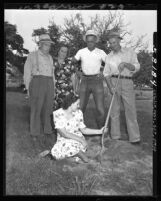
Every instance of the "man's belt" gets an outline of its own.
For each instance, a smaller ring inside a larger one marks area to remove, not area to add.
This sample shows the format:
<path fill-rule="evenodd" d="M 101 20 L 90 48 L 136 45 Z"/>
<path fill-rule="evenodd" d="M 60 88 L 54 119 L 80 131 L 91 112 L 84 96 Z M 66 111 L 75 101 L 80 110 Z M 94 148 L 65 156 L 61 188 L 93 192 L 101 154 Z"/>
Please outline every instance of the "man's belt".
<path fill-rule="evenodd" d="M 120 75 L 120 79 L 132 79 L 132 77 L 128 76 L 126 76 Z M 113 75 L 110 77 L 118 78 L 118 75 Z"/>
<path fill-rule="evenodd" d="M 95 77 L 100 75 L 101 74 L 97 74 L 91 75 L 81 74 L 85 77 Z"/>
<path fill-rule="evenodd" d="M 33 75 L 33 78 L 48 78 L 53 79 L 53 77 L 51 76 L 39 75 Z"/>

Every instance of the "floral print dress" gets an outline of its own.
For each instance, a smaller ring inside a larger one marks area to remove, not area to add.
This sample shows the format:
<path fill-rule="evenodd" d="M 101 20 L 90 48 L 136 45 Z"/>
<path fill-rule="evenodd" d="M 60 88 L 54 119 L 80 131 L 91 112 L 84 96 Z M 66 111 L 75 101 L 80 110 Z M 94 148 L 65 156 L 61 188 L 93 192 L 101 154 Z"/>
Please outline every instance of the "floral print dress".
<path fill-rule="evenodd" d="M 84 123 L 83 116 L 83 114 L 81 110 L 77 110 L 76 112 L 73 112 L 73 117 L 70 119 L 66 119 L 64 110 L 61 108 L 53 112 L 55 127 L 57 129 L 61 129 L 65 128 L 67 132 L 71 133 L 74 135 L 76 135 L 85 139 L 83 135 L 80 130 L 81 128 L 85 128 L 86 127 Z M 56 143 L 51 150 L 51 153 L 57 160 L 67 158 L 65 157 L 70 157 L 74 156 L 80 151 L 85 152 L 86 150 L 86 148 L 79 142 L 73 139 L 65 138 L 60 135 L 58 131 L 57 136 L 57 141 Z"/>
<path fill-rule="evenodd" d="M 71 77 L 74 72 L 75 74 L 75 69 L 74 65 L 71 65 L 71 59 L 69 59 L 69 58 L 64 61 L 63 64 L 60 65 L 57 59 L 55 57 L 54 61 L 55 71 L 55 81 L 56 79 L 55 86 L 55 95 L 54 106 L 54 110 L 56 110 L 60 108 L 64 98 L 70 93 L 74 93 L 73 85 L 72 82 Z"/>

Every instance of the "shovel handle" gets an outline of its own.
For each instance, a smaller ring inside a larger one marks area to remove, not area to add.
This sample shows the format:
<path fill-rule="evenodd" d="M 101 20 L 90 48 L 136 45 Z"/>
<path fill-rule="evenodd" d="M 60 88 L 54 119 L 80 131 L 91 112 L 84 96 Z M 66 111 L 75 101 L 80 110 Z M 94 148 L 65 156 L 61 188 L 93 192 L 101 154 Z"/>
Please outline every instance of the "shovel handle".
<path fill-rule="evenodd" d="M 120 78 L 121 73 L 119 73 L 117 81 L 115 85 L 114 91 L 110 105 L 106 119 L 104 127 L 107 128 L 107 127 L 109 120 L 110 115 L 112 106 L 113 105 L 114 97 L 116 93 L 118 87 L 118 83 Z M 101 154 L 100 155 L 102 159 L 102 155 L 104 148 L 104 138 L 105 132 L 103 132 L 101 140 Z"/>
<path fill-rule="evenodd" d="M 117 80 L 117 81 L 115 85 L 114 92 L 112 96 L 112 100 L 111 101 L 108 112 L 105 123 L 105 127 L 107 127 L 109 120 L 110 115 L 112 106 L 113 105 L 114 97 L 116 93 L 118 87 L 118 83 L 120 78 L 121 73 L 120 72 Z"/>

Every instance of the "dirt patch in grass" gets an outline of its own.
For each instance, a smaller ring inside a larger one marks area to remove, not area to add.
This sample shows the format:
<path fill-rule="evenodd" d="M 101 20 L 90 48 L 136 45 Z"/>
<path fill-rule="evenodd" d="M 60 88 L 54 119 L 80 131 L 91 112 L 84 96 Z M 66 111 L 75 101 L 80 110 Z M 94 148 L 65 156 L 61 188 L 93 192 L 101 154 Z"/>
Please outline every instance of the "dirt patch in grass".
<path fill-rule="evenodd" d="M 90 158 L 94 161 L 88 164 L 76 164 L 67 159 L 59 161 L 54 161 L 47 157 L 43 158 L 39 158 L 38 155 L 40 151 L 34 147 L 29 136 L 29 112 L 28 101 L 25 97 L 25 94 L 12 92 L 7 92 L 6 97 L 7 102 L 6 113 L 6 194 L 9 195 L 152 195 L 152 102 L 136 102 L 138 119 L 141 135 L 142 142 L 140 146 L 131 145 L 128 141 L 128 137 L 125 124 L 125 117 L 123 111 L 121 111 L 121 131 L 122 135 L 125 139 L 125 141 L 121 141 L 111 140 L 105 137 L 105 145 L 106 149 L 102 158 L 102 165 L 99 161 L 100 157 L 99 152 L 101 148 L 100 143 L 100 137 L 86 137 L 89 145 L 87 153 Z M 92 128 L 96 127 L 96 121 L 93 114 L 95 113 L 93 102 L 91 99 L 85 116 L 85 120 L 87 125 Z M 106 101 L 107 105 L 106 110 L 107 111 L 109 103 L 109 98 L 106 96 Z"/>

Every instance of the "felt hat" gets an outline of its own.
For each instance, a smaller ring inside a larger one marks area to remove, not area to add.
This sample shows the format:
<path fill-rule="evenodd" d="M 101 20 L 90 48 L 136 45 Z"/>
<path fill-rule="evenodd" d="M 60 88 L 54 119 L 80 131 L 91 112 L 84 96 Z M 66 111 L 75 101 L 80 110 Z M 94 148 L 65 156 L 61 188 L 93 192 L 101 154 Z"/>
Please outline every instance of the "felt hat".
<path fill-rule="evenodd" d="M 54 44 L 54 42 L 53 42 L 48 34 L 42 34 L 39 36 L 39 40 L 38 43 L 50 43 Z"/>
<path fill-rule="evenodd" d="M 107 41 L 108 40 L 111 38 L 117 37 L 118 38 L 121 40 L 123 39 L 118 32 L 114 31 L 110 31 L 107 37 Z"/>

